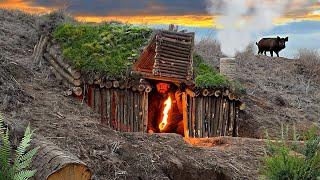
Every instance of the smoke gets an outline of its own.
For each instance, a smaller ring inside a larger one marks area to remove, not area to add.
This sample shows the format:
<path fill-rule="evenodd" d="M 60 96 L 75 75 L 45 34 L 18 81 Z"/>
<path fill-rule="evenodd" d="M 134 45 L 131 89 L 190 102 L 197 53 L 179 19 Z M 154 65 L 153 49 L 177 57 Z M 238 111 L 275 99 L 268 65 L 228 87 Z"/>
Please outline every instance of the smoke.
<path fill-rule="evenodd" d="M 282 16 L 285 14 L 289 14 L 294 11 L 296 13 L 304 14 L 307 8 L 313 4 L 319 2 L 314 0 L 266 0 L 207 0 L 207 9 L 213 16 L 217 16 L 217 24 L 222 26 L 222 29 L 218 31 L 217 37 L 221 44 L 222 52 L 228 56 L 233 57 L 236 52 L 242 51 L 261 33 L 274 27 L 273 20 Z"/>

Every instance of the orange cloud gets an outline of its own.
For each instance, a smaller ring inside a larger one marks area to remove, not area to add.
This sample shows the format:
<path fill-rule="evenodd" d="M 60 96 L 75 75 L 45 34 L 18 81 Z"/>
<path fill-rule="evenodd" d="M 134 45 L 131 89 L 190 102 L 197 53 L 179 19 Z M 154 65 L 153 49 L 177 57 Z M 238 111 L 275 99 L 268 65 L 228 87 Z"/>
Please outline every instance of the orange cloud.
<path fill-rule="evenodd" d="M 203 27 L 212 27 L 215 25 L 213 19 L 213 17 L 208 15 L 199 16 L 193 15 L 186 15 L 184 16 L 77 16 L 76 19 L 80 21 L 95 22 L 111 21 L 113 20 L 125 23 L 138 24 L 148 25 L 165 24 L 174 24 L 186 26 Z"/>
<path fill-rule="evenodd" d="M 113 21 L 111 20 L 119 21 L 124 23 L 141 24 L 145 25 L 168 24 L 174 24 L 186 26 L 201 27 L 209 27 L 222 28 L 221 26 L 217 25 L 215 21 L 216 17 L 213 17 L 205 14 L 201 15 L 196 15 L 162 16 L 155 15 L 119 16 L 99 16 L 81 15 L 81 14 L 74 17 L 80 21 L 92 22 Z M 284 24 L 296 21 L 309 20 L 313 20 L 320 21 L 320 3 L 317 3 L 307 8 L 301 13 L 294 12 L 288 13 L 282 17 L 274 20 L 274 24 Z M 18 9 L 30 13 L 37 14 L 41 14 L 50 12 L 54 10 L 54 8 L 43 7 L 34 5 L 29 3 L 22 0 L 5 0 L 0 2 L 0 8 L 11 9 Z M 151 4 L 151 8 L 155 9 L 160 9 L 165 8 L 158 4 Z"/>
<path fill-rule="evenodd" d="M 9 9 L 17 9 L 30 13 L 35 14 L 39 14 L 51 12 L 54 9 L 50 8 L 43 7 L 37 6 L 32 6 L 26 2 L 25 2 L 22 0 L 3 0 L 5 1 L 0 1 L 0 8 Z"/>

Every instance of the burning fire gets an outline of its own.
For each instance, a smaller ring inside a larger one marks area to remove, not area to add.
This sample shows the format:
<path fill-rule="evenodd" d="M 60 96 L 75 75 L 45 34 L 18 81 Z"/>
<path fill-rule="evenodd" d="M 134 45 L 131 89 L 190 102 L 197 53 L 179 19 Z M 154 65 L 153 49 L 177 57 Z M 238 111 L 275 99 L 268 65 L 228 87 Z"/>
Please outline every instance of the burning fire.
<path fill-rule="evenodd" d="M 163 111 L 163 117 L 161 123 L 160 122 L 159 127 L 160 131 L 163 131 L 165 128 L 168 122 L 168 115 L 170 108 L 171 110 L 172 101 L 170 95 L 167 100 L 164 103 L 165 107 Z"/>

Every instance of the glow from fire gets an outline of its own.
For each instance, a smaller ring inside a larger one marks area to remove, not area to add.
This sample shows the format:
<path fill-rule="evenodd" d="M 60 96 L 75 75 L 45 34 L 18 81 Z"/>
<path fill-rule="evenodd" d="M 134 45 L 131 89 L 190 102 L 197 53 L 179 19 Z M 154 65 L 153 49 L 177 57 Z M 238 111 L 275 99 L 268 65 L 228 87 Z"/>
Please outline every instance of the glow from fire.
<path fill-rule="evenodd" d="M 160 122 L 159 127 L 160 131 L 163 131 L 165 128 L 168 122 L 168 115 L 170 108 L 171 110 L 172 101 L 170 95 L 167 100 L 164 103 L 165 107 L 163 111 L 163 117 L 161 123 Z"/>

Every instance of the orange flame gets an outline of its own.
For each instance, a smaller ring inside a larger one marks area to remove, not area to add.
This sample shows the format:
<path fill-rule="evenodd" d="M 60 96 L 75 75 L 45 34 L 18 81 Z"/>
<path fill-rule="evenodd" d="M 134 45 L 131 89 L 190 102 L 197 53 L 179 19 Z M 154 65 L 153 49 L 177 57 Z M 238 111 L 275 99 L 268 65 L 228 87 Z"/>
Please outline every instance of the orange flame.
<path fill-rule="evenodd" d="M 161 123 L 160 122 L 159 127 L 160 131 L 163 131 L 165 128 L 168 122 L 168 115 L 170 108 L 171 110 L 172 101 L 170 95 L 167 100 L 164 103 L 165 107 L 163 111 L 163 117 Z"/>

